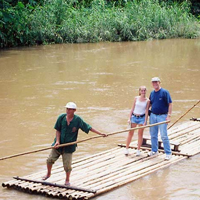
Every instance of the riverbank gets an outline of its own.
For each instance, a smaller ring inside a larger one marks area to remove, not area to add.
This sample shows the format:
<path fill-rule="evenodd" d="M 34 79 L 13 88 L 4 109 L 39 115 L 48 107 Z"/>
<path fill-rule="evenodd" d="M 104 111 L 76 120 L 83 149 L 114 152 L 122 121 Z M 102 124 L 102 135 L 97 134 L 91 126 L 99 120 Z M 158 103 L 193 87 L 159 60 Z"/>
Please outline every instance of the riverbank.
<path fill-rule="evenodd" d="M 121 41 L 136 41 L 156 39 L 179 38 L 196 38 L 200 36 L 200 25 L 198 20 L 190 12 L 190 6 L 186 1 L 180 4 L 175 3 L 171 4 L 164 2 L 160 3 L 156 0 L 129 1 L 122 6 L 117 6 L 104 0 L 93 0 L 90 6 L 74 6 L 74 4 L 61 0 L 52 0 L 40 5 L 33 7 L 28 4 L 26 5 L 20 2 L 15 6 L 11 7 L 7 6 L 4 10 L 5 15 L 0 22 L 1 29 L 0 34 L 0 48 L 4 47 L 23 46 L 39 44 L 60 43 L 84 43 L 106 41 L 116 42 Z"/>

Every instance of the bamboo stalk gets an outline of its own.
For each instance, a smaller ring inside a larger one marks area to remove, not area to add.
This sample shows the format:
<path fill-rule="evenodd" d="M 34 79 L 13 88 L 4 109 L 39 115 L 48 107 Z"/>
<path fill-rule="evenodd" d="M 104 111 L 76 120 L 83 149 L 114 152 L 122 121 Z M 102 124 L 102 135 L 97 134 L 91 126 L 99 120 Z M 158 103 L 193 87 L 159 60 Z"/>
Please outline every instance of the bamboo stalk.
<path fill-rule="evenodd" d="M 68 186 L 56 184 L 49 182 L 43 181 L 39 181 L 28 179 L 17 177 L 12 177 L 15 179 L 25 181 L 34 183 L 38 183 L 42 185 L 47 185 L 60 188 L 70 189 L 79 191 L 83 191 L 87 192 L 96 193 L 96 191 L 92 190 L 84 189 L 86 188 L 81 188 L 70 186 Z"/>
<path fill-rule="evenodd" d="M 179 132 L 178 133 L 173 135 L 174 136 L 169 137 L 170 140 L 175 139 L 176 139 L 180 136 L 185 135 L 191 132 L 192 131 L 194 131 L 200 129 L 200 123 L 198 124 L 197 124 L 194 126 Z"/>
<path fill-rule="evenodd" d="M 191 157 L 192 155 L 180 153 L 181 152 L 173 152 L 172 150 L 172 155 L 177 155 L 182 156 Z M 147 150 L 151 151 L 151 148 L 147 147 L 141 147 L 141 149 Z M 129 148 L 132 148 L 137 149 L 137 146 L 129 146 Z M 158 149 L 158 152 L 163 152 L 164 154 L 165 151 L 161 149 Z M 120 145 L 119 146 L 124 147 L 126 146 L 122 144 L 118 144 Z"/>
<path fill-rule="evenodd" d="M 96 189 L 97 191 L 108 186 L 116 181 L 124 180 L 125 176 L 129 176 L 129 175 L 133 176 L 136 174 L 134 173 L 141 172 L 143 170 L 149 170 L 148 168 L 152 167 L 156 167 L 158 165 L 156 164 L 162 163 L 164 162 L 164 158 L 162 158 L 162 162 L 160 158 L 155 160 L 155 158 L 154 157 L 154 162 L 150 161 L 143 163 L 133 168 L 133 167 L 128 170 L 126 170 L 123 172 L 119 172 L 113 176 L 108 177 L 110 178 L 103 179 L 103 180 L 92 184 L 92 187 Z"/>
<path fill-rule="evenodd" d="M 195 139 L 196 139 L 200 138 L 200 132 L 190 132 L 193 133 L 197 133 L 199 134 L 191 135 L 191 137 L 187 138 L 187 139 L 182 141 L 181 144 L 182 145 L 183 145 L 194 140 Z"/>
<path fill-rule="evenodd" d="M 145 162 L 145 167 L 147 167 L 147 163 L 152 164 L 152 157 L 147 157 L 147 156 L 143 159 L 141 159 L 136 162 L 132 161 L 133 162 L 129 161 L 129 163 L 125 163 L 124 165 L 117 167 L 117 166 L 113 168 L 108 168 L 106 171 L 102 170 L 103 171 L 95 176 L 91 177 L 90 178 L 90 179 L 83 182 L 82 184 L 86 186 L 87 187 L 89 186 L 94 187 L 94 184 L 99 185 L 103 184 L 102 183 L 102 181 L 107 181 L 109 177 L 110 178 L 116 178 L 116 175 L 120 175 L 119 174 L 123 175 L 123 173 L 128 173 L 128 170 L 132 170 L 138 167 L 141 167 Z M 160 160 L 159 161 L 160 163 Z"/>
<path fill-rule="evenodd" d="M 193 130 L 195 131 L 190 132 L 186 135 L 183 135 L 176 139 L 176 140 L 180 142 L 180 145 L 183 145 L 193 140 L 200 138 L 200 131 L 197 132 L 197 130 Z"/>
<path fill-rule="evenodd" d="M 169 135 L 174 133 L 175 132 L 176 132 L 184 128 L 186 128 L 192 126 L 193 126 L 194 122 L 195 121 L 188 121 L 186 122 L 185 122 L 181 124 L 180 124 L 177 126 L 173 126 L 168 132 Z"/>
<path fill-rule="evenodd" d="M 96 173 L 96 174 L 100 172 L 103 168 L 104 171 L 104 169 L 109 166 L 107 165 L 112 166 L 116 166 L 116 162 L 118 162 L 118 160 L 121 160 L 123 164 L 123 157 L 124 159 L 126 158 L 123 153 L 119 152 L 116 153 L 118 154 L 114 153 L 116 155 L 113 157 L 105 157 L 107 155 L 104 155 L 104 160 L 99 160 L 99 163 L 98 161 L 90 163 L 90 165 L 85 166 L 79 169 L 76 169 L 75 173 L 73 173 L 71 180 L 73 183 L 73 180 L 77 182 L 76 183 L 77 187 L 79 184 L 77 184 L 77 183 L 81 182 L 86 178 L 89 176 L 89 177 Z M 63 181 L 63 175 L 61 173 L 59 176 L 59 174 L 55 176 L 54 172 L 53 170 L 52 175 L 53 179 L 49 179 L 50 182 L 52 182 L 52 181 L 57 183 L 61 182 L 59 180 Z M 120 151 L 122 149 L 118 147 Z M 77 181 L 78 179 L 78 182 Z"/>
<path fill-rule="evenodd" d="M 188 122 L 187 122 L 183 124 L 181 124 L 177 126 L 171 128 L 170 131 L 168 128 L 168 136 L 173 135 L 180 132 L 181 131 L 183 131 L 196 125 L 198 123 L 190 121 Z"/>
<path fill-rule="evenodd" d="M 80 192 L 73 190 L 57 189 L 51 186 L 42 186 L 38 184 L 30 184 L 26 182 L 21 181 L 21 182 L 10 181 L 4 184 L 9 184 L 16 188 L 20 190 L 25 191 L 32 193 L 39 193 L 44 194 L 48 196 L 55 197 L 60 197 L 70 199 L 80 199 L 85 197 L 90 198 L 105 192 L 109 189 L 113 189 L 119 185 L 128 183 L 131 179 L 133 181 L 146 175 L 150 172 L 152 173 L 167 166 L 186 158 L 186 157 L 195 155 L 200 153 L 200 143 L 198 131 L 194 131 L 198 129 L 197 125 L 196 127 L 191 127 L 184 132 L 179 130 L 179 133 L 174 136 L 175 140 L 176 139 L 182 140 L 184 142 L 180 145 L 181 153 L 173 152 L 174 155 L 170 161 L 164 161 L 164 154 L 160 154 L 156 157 L 134 157 L 133 159 L 129 157 L 125 157 L 121 151 L 122 148 L 118 147 L 113 149 L 108 150 L 106 153 L 101 152 L 98 156 L 93 155 L 82 159 L 80 161 L 74 161 L 74 165 L 76 170 L 71 179 L 72 180 L 76 181 L 76 186 L 97 189 L 97 194 L 93 194 L 85 192 Z M 65 172 L 60 173 L 62 167 L 59 166 L 52 170 L 52 181 L 58 183 L 57 180 L 63 181 L 61 179 L 65 174 Z M 130 148 L 137 149 L 137 141 L 131 142 Z M 32 174 L 31 177 L 35 179 L 41 176 L 41 173 L 34 173 L 38 175 Z M 141 149 L 147 152 L 152 149 L 146 147 L 142 147 Z M 125 145 L 120 145 L 121 147 L 125 147 Z M 159 152 L 164 152 L 163 150 L 159 150 Z M 147 154 L 143 152 L 142 156 Z M 116 162 L 120 160 L 117 166 Z M 186 139 L 184 135 L 188 136 Z M 187 139 L 187 143 L 185 142 Z"/>
<path fill-rule="evenodd" d="M 77 166 L 79 167 L 75 168 L 75 172 L 73 174 L 73 178 L 78 176 L 79 178 L 76 179 L 80 180 L 80 179 L 81 174 L 83 177 L 85 172 L 86 173 L 89 169 L 90 171 L 95 169 L 94 167 L 97 165 L 94 165 L 99 163 L 105 165 L 106 165 L 109 160 L 115 157 L 117 156 L 115 155 L 120 155 L 125 156 L 118 151 L 121 151 L 121 148 L 118 147 L 118 149 L 114 149 L 116 150 L 111 154 L 111 152 L 107 152 L 109 153 L 103 155 L 103 156 L 98 157 L 98 159 L 90 162 L 90 163 L 83 164 L 82 166 Z M 53 169 L 51 177 L 48 180 L 51 182 L 58 182 L 59 180 L 63 181 L 64 173 L 64 172 L 63 168 L 62 171 L 63 173 L 60 173 L 60 171 L 54 170 Z M 81 173 L 80 175 L 79 169 L 80 171 L 81 169 Z M 72 167 L 73 168 L 74 168 L 73 164 Z M 33 174 L 33 177 L 35 180 L 34 176 Z M 91 169 L 92 166 L 93 168 Z"/>
<path fill-rule="evenodd" d="M 123 158 L 125 157 L 123 153 L 118 152 L 118 154 L 113 155 L 106 157 L 103 158 L 105 159 L 100 159 L 95 162 L 91 162 L 90 164 L 76 170 L 76 171 L 73 175 L 71 180 L 73 181 L 73 180 L 77 180 L 82 182 L 84 178 L 86 178 L 94 173 L 97 173 L 109 165 L 116 165 L 116 161 L 117 163 L 119 159 L 120 160 L 123 161 L 122 157 Z M 54 180 L 55 181 L 57 181 L 61 178 L 56 176 Z M 76 181 L 76 185 L 77 185 L 77 181 Z"/>
<path fill-rule="evenodd" d="M 138 166 L 131 167 L 128 169 L 121 173 L 115 174 L 115 176 L 111 176 L 110 178 L 107 178 L 100 182 L 95 183 L 97 184 L 92 184 L 92 187 L 96 189 L 98 191 L 102 189 L 111 185 L 116 182 L 120 182 L 122 180 L 127 180 L 125 179 L 129 176 L 133 177 L 137 175 L 138 173 L 142 173 L 145 171 L 149 171 L 149 169 L 153 167 L 153 168 L 157 168 L 158 165 L 165 165 L 164 156 L 165 155 L 158 155 L 156 158 L 149 160 L 141 164 L 136 165 Z M 177 158 L 173 158 L 169 161 L 171 162 Z"/>
<path fill-rule="evenodd" d="M 73 169 L 74 169 L 78 166 L 83 166 L 83 164 L 88 163 L 90 163 L 94 161 L 92 160 L 96 160 L 100 158 L 98 157 L 103 155 L 104 154 L 108 154 L 106 153 L 112 152 L 116 150 L 117 150 L 121 149 L 118 147 L 117 147 L 104 151 L 100 152 L 86 157 L 72 161 Z M 32 178 L 30 177 L 36 178 L 34 177 L 40 178 L 42 173 L 46 173 L 46 168 L 45 170 L 39 171 L 40 172 L 30 174 L 26 176 L 22 176 L 25 178 Z M 57 172 L 63 171 L 63 166 L 61 165 L 54 167 L 54 171 L 57 170 L 58 170 Z M 13 179 L 12 181 L 14 181 Z"/>
<path fill-rule="evenodd" d="M 85 177 L 79 177 L 81 178 L 81 182 L 77 185 L 79 186 L 84 185 L 86 186 L 90 181 L 97 181 L 102 178 L 104 178 L 109 175 L 114 173 L 120 170 L 122 170 L 128 167 L 129 167 L 129 165 L 138 163 L 139 162 L 143 159 L 145 159 L 146 156 L 141 158 L 133 159 L 129 159 L 124 156 L 125 159 L 124 160 L 119 159 L 115 161 L 119 161 L 120 160 L 120 164 L 119 162 L 117 166 L 116 163 L 116 162 L 111 165 L 109 164 L 106 166 L 99 168 L 92 173 L 87 173 Z"/>
<path fill-rule="evenodd" d="M 82 164 L 77 163 L 73 165 L 72 166 L 74 172 L 73 173 L 73 177 L 80 176 L 79 169 L 83 170 L 82 171 L 82 174 L 84 174 L 84 170 L 87 170 L 88 168 L 89 167 L 96 164 L 97 163 L 101 163 L 99 162 L 103 163 L 112 158 L 117 154 L 115 153 L 120 154 L 120 152 L 118 151 L 122 150 L 118 147 L 117 150 L 115 147 L 113 150 L 113 153 L 111 153 L 112 151 L 108 152 L 107 154 L 103 154 L 103 156 L 97 156 L 96 158 L 94 155 L 92 159 L 89 159 L 89 161 L 85 160 L 82 162 L 80 163 Z M 55 173 L 57 173 L 56 179 L 50 179 L 52 178 L 48 179 L 52 181 L 57 181 L 59 180 L 59 176 L 62 176 L 62 174 L 59 175 L 60 171 L 54 170 L 53 172 L 55 176 Z M 63 172 L 63 169 L 62 170 Z"/>
<path fill-rule="evenodd" d="M 193 148 L 197 149 L 195 148 L 197 148 L 199 153 L 200 153 L 200 147 L 199 149 L 200 145 L 200 140 L 196 140 L 191 143 L 187 143 L 182 146 L 181 151 L 186 152 L 192 152 L 192 153 L 192 156 L 193 154 L 192 150 L 193 152 Z"/>
<path fill-rule="evenodd" d="M 147 128 L 159 125 L 170 122 L 168 121 L 163 121 L 163 122 L 152 124 L 144 126 L 137 127 L 124 130 L 113 132 L 106 135 L 109 136 L 110 136 L 125 132 L 132 131 L 130 130 L 135 130 Z M 31 151 L 23 152 L 21 153 L 8 156 L 7 156 L 0 158 L 0 162 L 2 160 L 4 160 L 16 157 L 25 155 L 39 152 L 47 150 L 54 148 L 55 147 L 47 147 L 45 148 L 39 149 Z M 76 144 L 85 142 L 90 140 L 97 139 L 105 136 L 98 135 L 100 136 L 95 136 L 85 139 L 73 142 L 67 143 L 62 144 L 57 146 L 57 148 L 64 147 Z"/>
<path fill-rule="evenodd" d="M 104 193 L 108 192 L 121 186 L 127 184 L 136 180 L 152 173 L 159 170 L 160 169 L 166 168 L 167 167 L 181 160 L 186 159 L 183 157 L 181 158 L 169 163 L 167 161 L 166 164 L 163 166 L 158 166 L 157 168 L 153 168 L 153 166 L 149 171 L 142 173 L 144 174 L 138 174 L 138 176 L 134 177 L 131 175 L 133 174 L 129 175 L 128 179 L 127 176 L 124 181 L 117 182 L 114 184 L 104 189 L 100 190 L 94 195 L 88 195 L 87 198 L 88 199 L 92 198 L 98 195 L 100 195 Z"/>
<path fill-rule="evenodd" d="M 199 100 L 189 109 L 181 116 L 171 125 L 169 126 L 168 130 L 172 127 L 181 119 L 194 108 L 194 107 L 200 103 L 200 100 Z"/>

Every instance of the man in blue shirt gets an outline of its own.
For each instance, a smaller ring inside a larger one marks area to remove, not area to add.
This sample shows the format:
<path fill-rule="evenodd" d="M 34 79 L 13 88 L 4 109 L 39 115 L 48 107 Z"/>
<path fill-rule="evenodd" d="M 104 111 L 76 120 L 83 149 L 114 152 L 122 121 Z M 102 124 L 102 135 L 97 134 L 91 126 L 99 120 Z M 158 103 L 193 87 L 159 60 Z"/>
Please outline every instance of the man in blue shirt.
<path fill-rule="evenodd" d="M 151 92 L 150 97 L 151 114 L 150 115 L 150 124 L 158 123 L 161 122 L 166 121 L 170 121 L 170 119 L 172 111 L 172 100 L 170 95 L 168 91 L 160 87 L 160 80 L 158 77 L 154 77 L 151 81 L 152 81 L 152 85 L 154 89 L 155 90 Z M 158 150 L 158 130 L 160 129 L 161 138 L 163 142 L 164 149 L 166 154 L 165 160 L 167 160 L 171 159 L 171 152 L 170 143 L 168 137 L 167 128 L 167 124 L 161 124 L 161 125 L 150 127 L 151 142 L 152 148 L 151 153 L 150 151 L 149 156 L 156 155 Z"/>

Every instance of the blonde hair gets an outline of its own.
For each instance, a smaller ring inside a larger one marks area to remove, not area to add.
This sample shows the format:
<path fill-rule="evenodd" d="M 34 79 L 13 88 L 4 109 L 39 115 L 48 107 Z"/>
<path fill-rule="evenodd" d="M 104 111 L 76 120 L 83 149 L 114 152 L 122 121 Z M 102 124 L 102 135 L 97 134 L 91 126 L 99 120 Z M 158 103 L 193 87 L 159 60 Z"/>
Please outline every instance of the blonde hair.
<path fill-rule="evenodd" d="M 146 87 L 147 86 L 140 86 L 139 91 L 139 96 L 141 96 L 141 90 L 143 89 L 147 90 Z"/>

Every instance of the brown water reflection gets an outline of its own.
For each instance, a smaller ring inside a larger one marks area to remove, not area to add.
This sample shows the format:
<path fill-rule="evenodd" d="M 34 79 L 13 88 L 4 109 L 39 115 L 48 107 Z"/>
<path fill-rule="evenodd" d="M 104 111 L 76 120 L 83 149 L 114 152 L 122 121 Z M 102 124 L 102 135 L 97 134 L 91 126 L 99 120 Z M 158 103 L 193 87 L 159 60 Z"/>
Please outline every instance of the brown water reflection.
<path fill-rule="evenodd" d="M 58 115 L 64 111 L 63 106 L 68 101 L 75 101 L 80 109 L 76 112 L 92 125 L 102 131 L 110 132 L 127 128 L 127 118 L 134 96 L 137 95 L 137 90 L 140 85 L 146 85 L 148 89 L 148 95 L 151 90 L 150 80 L 152 76 L 159 76 L 162 81 L 162 85 L 171 92 L 174 104 L 172 120 L 174 120 L 195 103 L 200 97 L 199 93 L 200 61 L 200 40 L 180 40 L 170 40 L 139 42 L 113 43 L 52 45 L 26 48 L 18 48 L 0 51 L 0 127 L 1 137 L 0 156 L 6 155 L 47 146 L 51 143 L 54 137 L 53 126 Z M 200 199 L 199 164 L 199 156 L 195 157 L 137 181 L 95 199 L 117 199 L 122 200 L 133 199 L 181 199 Z M 48 151 L 0 162 L 0 182 L 5 181 L 16 175 L 22 176 L 45 168 L 45 159 Z M 98 140 L 79 145 L 75 157 L 81 157 L 114 147 L 125 140 L 126 133 L 108 138 Z M 45 199 L 44 197 L 32 196 L 14 191 L 1 189 L 0 194 L 0 199 Z M 182 121 L 186 121 L 191 117 L 199 117 L 199 106 L 187 115 Z M 88 136 L 80 132 L 79 140 Z"/>

